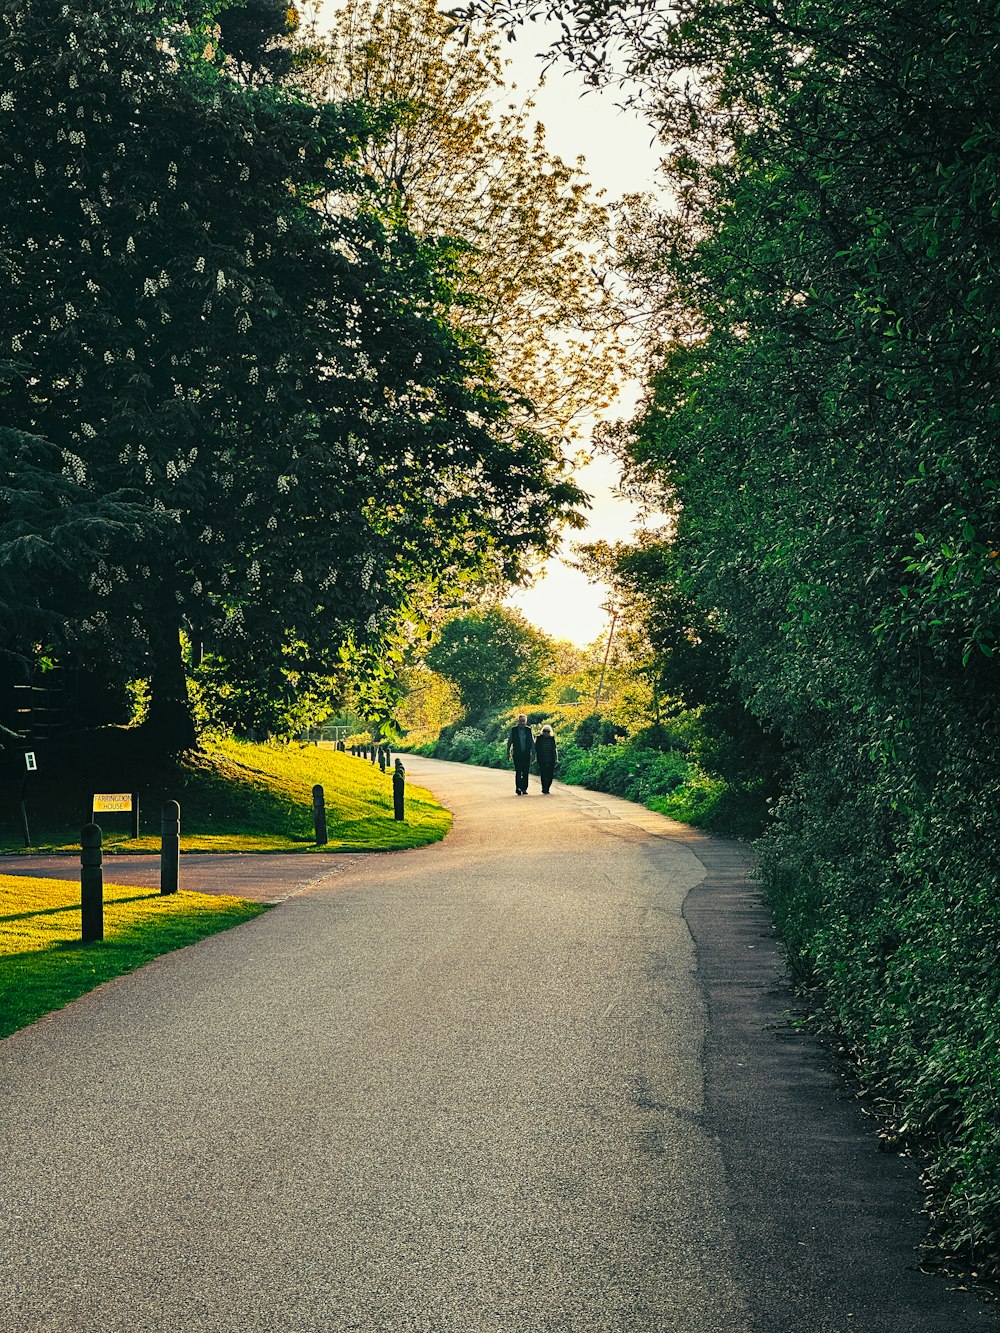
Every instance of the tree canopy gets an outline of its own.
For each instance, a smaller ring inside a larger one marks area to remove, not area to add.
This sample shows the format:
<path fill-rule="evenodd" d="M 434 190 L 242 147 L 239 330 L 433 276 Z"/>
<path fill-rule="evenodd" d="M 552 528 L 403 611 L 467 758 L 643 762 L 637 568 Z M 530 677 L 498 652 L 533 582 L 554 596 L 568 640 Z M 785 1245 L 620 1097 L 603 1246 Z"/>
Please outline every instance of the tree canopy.
<path fill-rule="evenodd" d="M 493 710 L 540 699 L 553 678 L 555 665 L 551 643 L 545 635 L 532 627 L 520 612 L 497 606 L 471 612 L 448 620 L 426 658 L 427 666 L 455 687 L 466 717 L 474 722 Z"/>
<path fill-rule="evenodd" d="M 450 318 L 457 295 L 448 246 L 419 237 L 378 205 L 358 156 L 372 126 L 364 106 L 309 101 L 292 87 L 242 77 L 249 47 L 229 59 L 210 13 L 202 25 L 171 14 L 165 23 L 121 0 L 68 4 L 26 0 L 6 9 L 0 53 L 0 188 L 11 203 L 0 218 L 0 250 L 6 297 L 0 317 L 0 388 L 6 429 L 0 505 L 0 561 L 19 576 L 3 589 L 0 652 L 29 657 L 39 644 L 117 678 L 152 677 L 151 730 L 178 748 L 193 740 L 179 634 L 206 646 L 236 674 L 294 653 L 328 675 L 348 648 L 374 673 L 385 672 L 386 647 L 409 601 L 428 586 L 453 587 L 472 577 L 516 578 L 580 500 L 556 448 L 515 423 L 484 348 Z"/>
<path fill-rule="evenodd" d="M 613 398 L 623 368 L 622 311 L 605 279 L 610 242 L 608 214 L 578 165 L 568 165 L 547 149 L 542 125 L 532 122 L 532 104 L 508 103 L 498 40 L 488 29 L 462 33 L 433 0 L 345 0 L 324 48 L 308 33 L 309 49 L 324 51 L 313 72 L 325 94 L 362 103 L 384 117 L 385 131 L 366 141 L 360 159 L 388 203 L 423 237 L 450 237 L 460 242 L 453 254 L 458 299 L 451 316 L 490 350 L 500 381 L 514 397 L 516 419 L 553 438 L 576 433 Z"/>

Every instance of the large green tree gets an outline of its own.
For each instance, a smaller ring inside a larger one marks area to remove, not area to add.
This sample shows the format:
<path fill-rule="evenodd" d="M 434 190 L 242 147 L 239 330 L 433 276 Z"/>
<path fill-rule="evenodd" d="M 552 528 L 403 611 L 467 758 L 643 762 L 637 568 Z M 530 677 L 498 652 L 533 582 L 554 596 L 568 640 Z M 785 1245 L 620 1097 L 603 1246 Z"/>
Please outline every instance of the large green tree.
<path fill-rule="evenodd" d="M 259 660 L 305 644 L 318 671 L 326 670 L 348 644 L 378 660 L 378 650 L 416 590 L 485 572 L 517 578 L 530 551 L 549 547 L 553 522 L 578 498 L 553 447 L 513 425 L 482 350 L 448 320 L 455 295 L 445 248 L 422 242 L 370 204 L 367 182 L 353 160 L 369 129 L 362 109 L 311 103 L 290 89 L 237 77 L 214 27 L 171 18 L 166 29 L 122 0 L 83 5 L 28 0 L 6 7 L 0 55 L 0 189 L 13 204 L 0 219 L 0 249 L 7 298 L 0 314 L 4 420 L 39 443 L 54 477 L 66 473 L 69 505 L 105 518 L 114 499 L 129 530 L 93 524 L 77 550 L 66 549 L 66 524 L 44 533 L 86 592 L 65 618 L 47 617 L 54 648 L 119 674 L 152 676 L 151 733 L 179 747 L 193 740 L 180 631 L 238 662 L 249 637 Z M 3 650 L 24 652 L 20 625 L 5 616 Z M 67 585 L 53 589 L 50 611 L 68 606 Z"/>
<path fill-rule="evenodd" d="M 996 1264 L 1000 1202 L 993 1060 L 1000 1028 L 995 879 L 1000 687 L 994 656 L 1000 627 L 998 393 L 998 84 L 1000 15 L 970 0 L 922 0 L 904 5 L 823 0 L 768 6 L 749 0 L 694 0 L 679 6 L 570 3 L 561 6 L 566 46 L 598 80 L 609 76 L 609 51 L 632 73 L 664 136 L 677 210 L 631 228 L 635 276 L 654 311 L 661 353 L 645 411 L 622 450 L 635 482 L 671 489 L 680 513 L 674 555 L 682 592 L 713 616 L 731 651 L 731 679 L 748 706 L 787 740 L 794 773 L 762 853 L 763 868 L 796 964 L 824 986 L 828 1007 L 914 1141 L 930 1154 L 926 1175 L 947 1244 Z M 488 8 L 520 21 L 533 6 L 503 0 Z"/>
<path fill-rule="evenodd" d="M 531 626 L 520 612 L 497 606 L 457 616 L 446 622 L 426 658 L 428 666 L 456 688 L 467 719 L 477 721 L 490 711 L 539 701 L 553 678 L 554 664 L 552 645 L 545 635 Z"/>

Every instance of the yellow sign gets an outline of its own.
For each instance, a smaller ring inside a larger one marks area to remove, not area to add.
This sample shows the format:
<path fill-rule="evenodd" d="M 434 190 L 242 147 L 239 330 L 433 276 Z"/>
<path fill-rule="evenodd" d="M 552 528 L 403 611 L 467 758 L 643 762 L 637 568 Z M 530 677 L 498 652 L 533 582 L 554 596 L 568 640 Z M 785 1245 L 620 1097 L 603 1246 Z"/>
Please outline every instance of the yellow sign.
<path fill-rule="evenodd" d="M 132 798 L 131 794 L 126 793 L 106 794 L 95 794 L 93 798 L 93 810 L 95 814 L 101 812 L 130 812 L 132 808 Z"/>

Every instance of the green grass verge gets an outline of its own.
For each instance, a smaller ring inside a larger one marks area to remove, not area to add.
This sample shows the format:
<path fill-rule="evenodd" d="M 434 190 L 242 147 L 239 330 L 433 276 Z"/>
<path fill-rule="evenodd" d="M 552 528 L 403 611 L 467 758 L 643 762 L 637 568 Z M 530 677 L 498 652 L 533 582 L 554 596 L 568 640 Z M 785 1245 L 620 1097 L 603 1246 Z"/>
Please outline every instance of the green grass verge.
<path fill-rule="evenodd" d="M 73 757 L 56 773 L 40 759 L 40 777 L 27 794 L 33 851 L 75 851 L 79 845 L 79 834 L 93 791 L 140 791 L 140 839 L 127 837 L 128 815 L 99 816 L 106 851 L 158 852 L 160 811 L 163 801 L 175 798 L 181 805 L 181 848 L 183 852 L 378 851 L 418 847 L 445 837 L 452 817 L 427 790 L 407 783 L 404 822 L 393 819 L 392 776 L 365 760 L 317 746 L 264 744 L 224 740 L 213 742 L 174 765 L 151 769 L 139 751 L 122 746 L 119 732 L 117 753 Z M 16 821 L 17 794 L 12 785 L 0 792 L 0 853 L 25 851 Z M 324 848 L 315 848 L 312 818 L 312 788 L 317 783 L 325 788 L 329 842 Z"/>
<path fill-rule="evenodd" d="M 105 940 L 85 945 L 80 942 L 80 887 L 72 881 L 0 875 L 0 1038 L 5 1037 L 88 992 L 104 982 L 134 970 L 162 954 L 178 949 L 261 914 L 267 905 L 232 897 L 183 892 L 167 896 L 129 886 L 104 884 Z"/>

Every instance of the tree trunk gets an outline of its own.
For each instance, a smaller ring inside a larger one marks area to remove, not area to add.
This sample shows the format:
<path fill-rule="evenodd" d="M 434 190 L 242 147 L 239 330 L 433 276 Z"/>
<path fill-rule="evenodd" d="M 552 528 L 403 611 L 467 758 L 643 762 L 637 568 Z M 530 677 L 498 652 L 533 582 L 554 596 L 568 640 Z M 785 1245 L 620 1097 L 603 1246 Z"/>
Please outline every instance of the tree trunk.
<path fill-rule="evenodd" d="M 161 621 L 161 633 L 152 637 L 153 647 L 153 665 L 150 683 L 151 693 L 149 711 L 143 727 L 145 738 L 156 751 L 166 754 L 177 754 L 196 747 L 197 738 L 188 698 L 186 669 L 182 654 L 179 625 L 176 618 Z"/>

